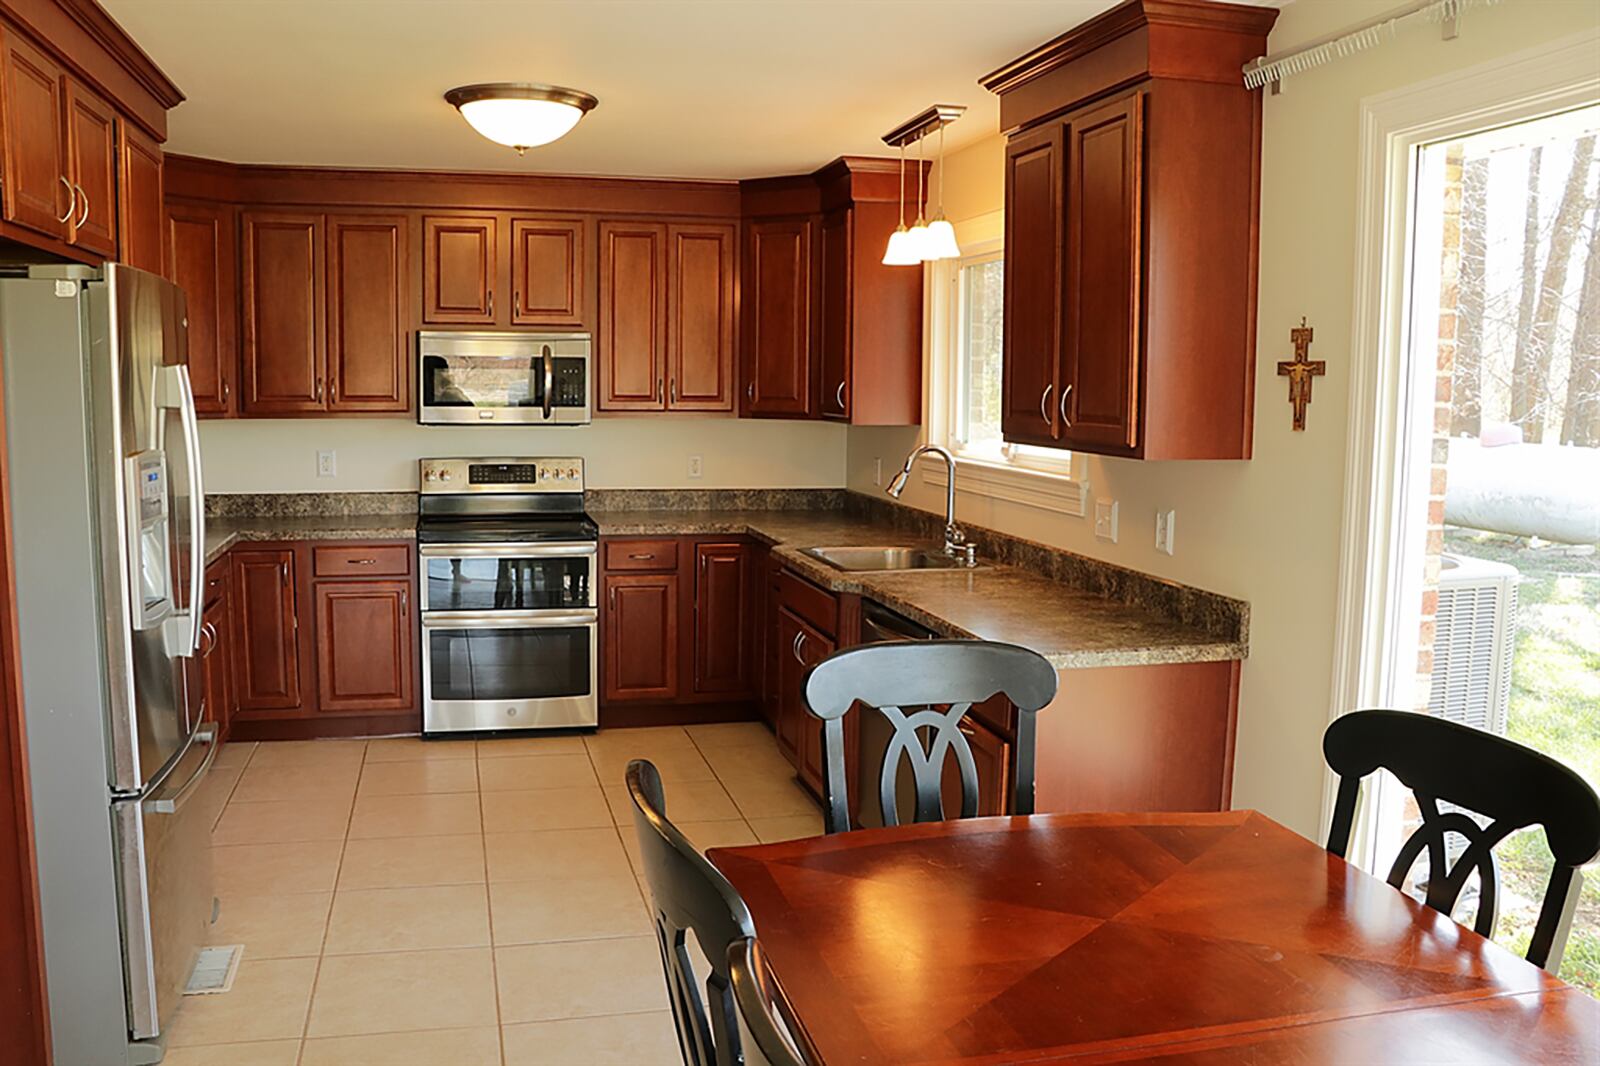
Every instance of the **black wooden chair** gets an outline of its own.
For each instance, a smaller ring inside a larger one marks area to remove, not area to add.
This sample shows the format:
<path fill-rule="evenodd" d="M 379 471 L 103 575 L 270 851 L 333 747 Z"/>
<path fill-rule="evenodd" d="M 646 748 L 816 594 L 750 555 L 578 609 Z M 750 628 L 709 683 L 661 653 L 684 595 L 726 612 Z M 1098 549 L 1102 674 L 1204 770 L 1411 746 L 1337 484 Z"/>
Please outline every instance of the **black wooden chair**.
<path fill-rule="evenodd" d="M 1018 710 L 1011 758 L 1012 814 L 1032 814 L 1034 806 L 1035 716 L 1057 693 L 1057 673 L 1047 660 L 1029 649 L 1001 643 L 957 639 L 871 644 L 836 653 L 810 669 L 801 683 L 808 712 L 822 721 L 826 832 L 833 833 L 850 830 L 843 717 L 858 700 L 883 717 L 892 728 L 878 773 L 878 791 L 884 825 L 901 825 L 897 786 L 903 761 L 910 765 L 915 793 L 915 823 L 945 819 L 942 782 L 946 762 L 953 754 L 961 777 L 961 818 L 977 814 L 978 784 L 972 748 L 959 726 L 973 705 L 1002 692 Z"/>
<path fill-rule="evenodd" d="M 805 1041 L 803 1032 L 793 1022 L 792 1013 L 766 967 L 758 941 L 743 938 L 732 945 L 728 952 L 733 993 L 737 1009 L 737 1019 L 746 1066 L 811 1066 L 821 1060 Z"/>
<path fill-rule="evenodd" d="M 728 949 L 732 943 L 755 936 L 749 912 L 736 890 L 667 818 L 659 771 L 647 760 L 632 760 L 625 772 L 639 845 L 652 898 L 652 908 L 672 1010 L 685 1066 L 736 1066 L 742 1061 L 728 966 Z M 691 930 L 712 969 L 705 979 L 705 998 L 685 939 Z"/>
<path fill-rule="evenodd" d="M 1580 868 L 1600 854 L 1600 797 L 1577 773 L 1545 755 L 1499 736 L 1425 714 L 1367 709 L 1342 716 L 1328 726 L 1323 744 L 1326 761 L 1340 778 L 1327 847 L 1334 854 L 1345 857 L 1364 778 L 1380 768 L 1387 769 L 1413 792 L 1423 820 L 1421 826 L 1404 842 L 1386 880 L 1397 889 L 1425 848 L 1428 858 L 1426 905 L 1450 915 L 1474 871 L 1479 874 L 1479 898 L 1474 930 L 1486 937 L 1493 936 L 1497 915 L 1500 876 L 1491 850 L 1514 830 L 1541 824 L 1555 862 L 1525 958 L 1553 972 L 1557 970 L 1582 883 Z M 1467 843 L 1452 865 L 1448 856 L 1447 837 L 1454 832 Z M 1460 810 L 1440 811 L 1441 802 L 1470 811 L 1489 820 L 1487 826 Z"/>

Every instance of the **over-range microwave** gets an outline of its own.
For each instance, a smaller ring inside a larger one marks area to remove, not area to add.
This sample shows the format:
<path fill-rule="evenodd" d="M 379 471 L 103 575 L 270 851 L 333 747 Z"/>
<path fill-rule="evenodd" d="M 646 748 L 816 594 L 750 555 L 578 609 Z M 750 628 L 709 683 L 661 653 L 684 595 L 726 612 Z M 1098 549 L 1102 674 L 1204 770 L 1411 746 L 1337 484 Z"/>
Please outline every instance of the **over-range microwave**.
<path fill-rule="evenodd" d="M 589 423 L 591 416 L 591 335 L 584 333 L 448 332 L 424 331 L 418 333 L 418 421 L 423 424 L 546 425 Z"/>

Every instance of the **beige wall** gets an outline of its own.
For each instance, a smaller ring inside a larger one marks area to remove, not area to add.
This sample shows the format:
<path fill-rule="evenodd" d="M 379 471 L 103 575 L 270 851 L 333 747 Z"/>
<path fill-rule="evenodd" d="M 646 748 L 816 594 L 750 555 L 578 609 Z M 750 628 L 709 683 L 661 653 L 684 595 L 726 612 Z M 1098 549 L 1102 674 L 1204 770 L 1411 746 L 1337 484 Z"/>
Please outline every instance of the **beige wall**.
<path fill-rule="evenodd" d="M 1255 453 L 1252 462 L 1155 463 L 1089 458 L 1086 471 L 1094 496 L 1119 500 L 1121 535 L 1118 545 L 1095 540 L 1091 520 L 1059 516 L 1019 505 L 968 497 L 957 503 L 960 517 L 1247 600 L 1253 607 L 1251 654 L 1243 672 L 1234 801 L 1238 807 L 1256 807 L 1307 835 L 1318 832 L 1323 778 L 1319 741 L 1329 713 L 1351 341 L 1357 185 L 1358 107 L 1363 98 L 1587 29 L 1600 24 L 1600 7 L 1591 0 L 1509 0 L 1465 16 L 1460 38 L 1447 44 L 1429 23 L 1411 24 L 1374 49 L 1291 79 L 1283 95 L 1265 97 Z M 950 158 L 947 209 L 963 242 L 998 235 L 997 211 L 1003 204 L 1002 142 L 995 136 Z M 1274 49 L 1286 48 L 1394 6 L 1392 0 L 1302 0 L 1285 8 L 1270 41 Z M 1329 375 L 1317 381 L 1306 433 L 1292 433 L 1286 387 L 1273 365 L 1290 354 L 1288 332 L 1304 314 L 1316 332 L 1311 357 L 1328 361 Z M 852 429 L 849 441 L 849 487 L 871 492 L 876 457 L 892 470 L 917 439 L 914 430 Z M 1177 510 L 1175 556 L 1153 550 L 1153 515 L 1168 507 Z M 914 478 L 905 501 L 942 511 L 942 494 Z"/>
<path fill-rule="evenodd" d="M 843 484 L 846 429 L 832 424 L 716 419 L 603 419 L 583 428 L 427 427 L 402 419 L 258 420 L 216 421 L 201 424 L 204 471 L 208 492 L 414 491 L 418 458 L 484 455 L 577 455 L 586 458 L 588 483 L 592 487 L 674 487 L 697 488 L 782 487 L 837 487 Z M 316 453 L 322 448 L 336 451 L 337 477 L 316 477 Z M 688 477 L 689 458 L 702 456 L 703 477 Z"/>

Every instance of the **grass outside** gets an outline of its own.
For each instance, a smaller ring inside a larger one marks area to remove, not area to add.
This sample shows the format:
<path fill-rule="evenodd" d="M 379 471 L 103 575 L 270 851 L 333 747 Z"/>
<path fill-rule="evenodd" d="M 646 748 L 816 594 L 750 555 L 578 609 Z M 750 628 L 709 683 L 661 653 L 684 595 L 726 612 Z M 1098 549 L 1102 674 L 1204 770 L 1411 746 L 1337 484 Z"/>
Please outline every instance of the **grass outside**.
<path fill-rule="evenodd" d="M 1446 531 L 1447 552 L 1510 564 L 1522 574 L 1508 724 L 1508 736 L 1565 762 L 1600 790 L 1600 552 L 1561 545 L 1532 545 L 1527 539 L 1453 528 Z M 1553 863 L 1541 830 L 1535 829 L 1512 836 L 1498 850 L 1504 892 L 1497 938 L 1520 953 L 1525 949 Z M 1600 999 L 1600 869 L 1586 870 L 1587 874 L 1559 976 Z"/>

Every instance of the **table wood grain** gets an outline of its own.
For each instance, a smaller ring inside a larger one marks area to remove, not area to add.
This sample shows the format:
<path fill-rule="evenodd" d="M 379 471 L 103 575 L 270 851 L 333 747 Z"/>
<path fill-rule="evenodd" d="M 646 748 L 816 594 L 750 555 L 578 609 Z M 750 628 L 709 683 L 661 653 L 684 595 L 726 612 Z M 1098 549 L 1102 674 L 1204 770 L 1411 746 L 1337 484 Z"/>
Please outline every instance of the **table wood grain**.
<path fill-rule="evenodd" d="M 709 852 L 747 901 L 774 974 L 827 1066 L 874 1063 L 1223 1062 L 1600 1062 L 1600 1003 L 1254 811 L 1211 814 L 1043 815 L 935 823 Z"/>

